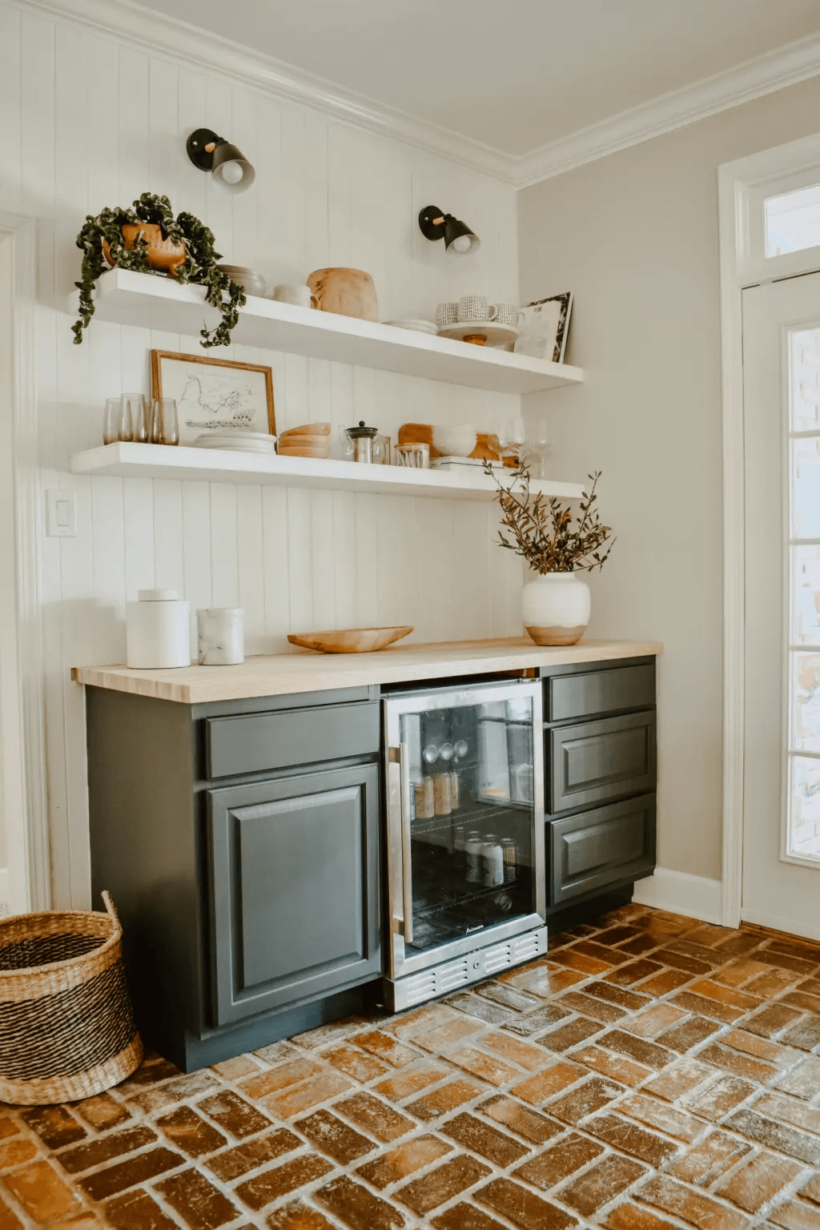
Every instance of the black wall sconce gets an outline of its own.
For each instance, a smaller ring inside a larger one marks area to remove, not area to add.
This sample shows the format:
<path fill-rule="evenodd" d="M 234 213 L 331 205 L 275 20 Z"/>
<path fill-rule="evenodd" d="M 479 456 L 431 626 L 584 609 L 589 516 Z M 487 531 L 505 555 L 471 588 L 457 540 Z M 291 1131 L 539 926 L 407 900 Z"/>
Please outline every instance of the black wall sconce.
<path fill-rule="evenodd" d="M 188 137 L 186 148 L 190 160 L 200 171 L 209 172 L 229 190 L 234 193 L 244 192 L 255 181 L 255 169 L 237 147 L 211 130 L 202 128 L 195 131 Z"/>
<path fill-rule="evenodd" d="M 422 232 L 428 240 L 435 241 L 444 238 L 446 251 L 458 255 L 466 255 L 477 251 L 480 245 L 480 240 L 465 223 L 461 222 L 452 215 L 444 213 L 436 206 L 427 206 L 419 213 L 419 225 Z"/>

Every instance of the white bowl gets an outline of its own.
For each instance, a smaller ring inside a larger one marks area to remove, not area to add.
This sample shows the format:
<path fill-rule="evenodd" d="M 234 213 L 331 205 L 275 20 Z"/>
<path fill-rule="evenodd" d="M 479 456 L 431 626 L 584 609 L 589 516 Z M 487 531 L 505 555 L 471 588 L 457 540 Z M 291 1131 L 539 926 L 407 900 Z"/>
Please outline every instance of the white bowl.
<path fill-rule="evenodd" d="M 468 457 L 475 448 L 477 440 L 477 428 L 473 425 L 442 426 L 433 425 L 433 443 L 438 452 L 446 456 Z"/>

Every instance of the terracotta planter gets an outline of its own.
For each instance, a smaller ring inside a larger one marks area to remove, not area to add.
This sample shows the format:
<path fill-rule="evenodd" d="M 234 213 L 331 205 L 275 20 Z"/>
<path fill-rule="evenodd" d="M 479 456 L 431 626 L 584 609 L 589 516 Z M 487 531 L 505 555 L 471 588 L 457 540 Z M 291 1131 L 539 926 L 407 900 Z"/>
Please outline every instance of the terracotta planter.
<path fill-rule="evenodd" d="M 524 625 L 527 632 L 537 645 L 569 645 L 577 643 L 582 637 L 590 619 L 591 603 L 589 586 L 574 573 L 550 573 L 535 577 L 525 584 L 522 593 L 522 612 Z"/>
<path fill-rule="evenodd" d="M 346 268 L 325 268 L 314 271 L 307 279 L 307 283 L 315 299 L 319 310 L 376 322 L 380 321 L 376 290 L 371 276 L 363 271 Z"/>
<path fill-rule="evenodd" d="M 141 233 L 147 241 L 146 255 L 149 267 L 154 270 L 176 277 L 178 268 L 184 263 L 187 253 L 185 242 L 179 243 L 163 237 L 159 224 L 139 224 L 125 224 L 121 227 L 126 250 L 130 251 L 134 250 L 137 236 Z M 104 240 L 103 251 L 106 259 L 111 266 L 117 263 L 112 259 L 109 244 Z"/>

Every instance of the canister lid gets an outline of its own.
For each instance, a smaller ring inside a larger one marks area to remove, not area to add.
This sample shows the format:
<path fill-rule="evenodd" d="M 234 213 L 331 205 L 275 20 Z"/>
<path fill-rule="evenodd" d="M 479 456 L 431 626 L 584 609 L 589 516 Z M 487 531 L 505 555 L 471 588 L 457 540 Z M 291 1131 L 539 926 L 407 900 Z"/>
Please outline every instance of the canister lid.
<path fill-rule="evenodd" d="M 178 591 L 170 589 L 144 589 L 138 591 L 138 601 L 143 602 L 155 602 L 178 601 Z"/>
<path fill-rule="evenodd" d="M 361 438 L 374 438 L 378 433 L 378 427 L 370 427 L 365 424 L 363 420 L 360 420 L 358 426 L 346 428 L 348 436 L 352 439 Z"/>

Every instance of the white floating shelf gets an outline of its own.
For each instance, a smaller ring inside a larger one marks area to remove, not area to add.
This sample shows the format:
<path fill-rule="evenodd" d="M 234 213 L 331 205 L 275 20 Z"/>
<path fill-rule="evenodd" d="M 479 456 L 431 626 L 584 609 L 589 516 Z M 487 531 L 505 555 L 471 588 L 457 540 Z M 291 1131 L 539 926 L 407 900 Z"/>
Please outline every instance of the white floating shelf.
<path fill-rule="evenodd" d="M 249 296 L 233 334 L 237 342 L 260 348 L 276 350 L 500 392 L 526 394 L 583 382 L 582 369 L 540 360 L 492 348 L 486 348 L 339 315 L 302 308 L 263 298 Z M 203 324 L 212 327 L 218 322 L 218 312 L 204 301 L 205 288 L 190 284 L 181 286 L 169 278 L 113 268 L 99 278 L 95 293 L 96 314 L 100 320 L 198 336 Z M 78 299 L 76 290 L 70 297 L 69 310 L 76 314 Z"/>
<path fill-rule="evenodd" d="M 129 443 L 116 443 L 75 454 L 71 459 L 72 472 L 76 474 L 279 485 L 321 489 L 446 498 L 491 500 L 497 490 L 494 482 L 486 475 L 407 469 L 401 467 L 357 464 L 353 462 L 292 457 L 268 456 L 219 450 Z M 580 484 L 532 480 L 531 492 L 567 499 L 579 499 L 584 489 Z"/>

